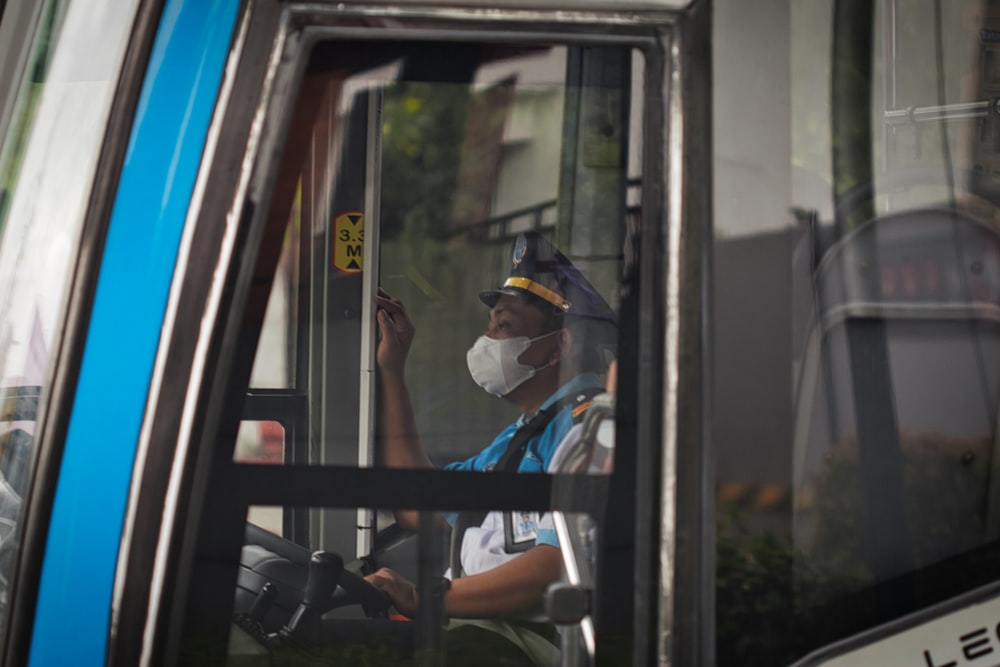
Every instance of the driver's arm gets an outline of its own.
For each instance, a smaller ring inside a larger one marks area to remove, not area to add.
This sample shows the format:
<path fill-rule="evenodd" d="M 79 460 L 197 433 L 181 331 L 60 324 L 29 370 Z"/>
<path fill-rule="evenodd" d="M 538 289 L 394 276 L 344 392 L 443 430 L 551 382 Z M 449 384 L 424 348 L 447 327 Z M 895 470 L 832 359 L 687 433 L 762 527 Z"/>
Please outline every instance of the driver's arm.
<path fill-rule="evenodd" d="M 562 565 L 559 548 L 544 544 L 536 546 L 513 559 L 489 571 L 456 579 L 445 596 L 445 614 L 450 617 L 467 618 L 487 618 L 500 615 L 541 609 L 548 586 L 560 578 Z M 387 593 L 399 611 L 408 616 L 414 616 L 418 607 L 417 592 L 413 583 L 390 569 L 384 568 L 365 578 Z"/>
<path fill-rule="evenodd" d="M 381 337 L 376 354 L 378 370 L 379 405 L 377 427 L 378 451 L 382 465 L 395 468 L 433 468 L 418 437 L 410 395 L 405 383 L 404 369 L 407 355 L 415 333 L 415 329 L 401 302 L 380 289 L 376 299 L 377 309 L 377 322 Z M 397 524 L 409 530 L 417 530 L 417 512 L 405 510 L 395 510 Z"/>

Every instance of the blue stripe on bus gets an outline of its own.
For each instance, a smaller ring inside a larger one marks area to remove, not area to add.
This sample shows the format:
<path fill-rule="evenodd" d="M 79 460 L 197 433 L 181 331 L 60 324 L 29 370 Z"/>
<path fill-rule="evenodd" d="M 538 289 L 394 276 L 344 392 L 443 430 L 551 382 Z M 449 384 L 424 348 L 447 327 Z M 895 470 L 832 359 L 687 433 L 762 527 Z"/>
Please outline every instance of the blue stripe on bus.
<path fill-rule="evenodd" d="M 167 0 L 151 57 L 113 211 L 56 492 L 41 578 L 29 664 L 34 665 L 101 665 L 105 661 L 115 569 L 140 427 L 180 239 L 234 27 L 238 0 Z"/>

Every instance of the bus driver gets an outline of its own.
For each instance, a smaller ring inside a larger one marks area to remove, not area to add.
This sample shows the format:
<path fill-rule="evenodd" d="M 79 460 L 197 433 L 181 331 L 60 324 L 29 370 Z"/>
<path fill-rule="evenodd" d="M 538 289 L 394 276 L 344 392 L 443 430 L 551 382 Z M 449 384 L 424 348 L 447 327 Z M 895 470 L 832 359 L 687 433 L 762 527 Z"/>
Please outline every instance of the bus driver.
<path fill-rule="evenodd" d="M 523 412 L 520 418 L 501 432 L 489 446 L 470 459 L 445 466 L 451 470 L 545 472 L 562 438 L 582 416 L 590 397 L 604 389 L 598 374 L 607 366 L 601 348 L 613 346 L 617 332 L 614 313 L 576 267 L 537 232 L 519 234 L 512 247 L 510 275 L 501 288 L 480 293 L 481 300 L 490 308 L 488 328 L 466 354 L 471 375 L 483 389 L 516 405 Z M 447 617 L 485 618 L 540 609 L 547 586 L 561 577 L 561 558 L 551 518 L 495 512 L 478 516 L 460 537 L 460 567 L 443 599 Z M 414 415 L 404 377 L 404 365 L 415 331 L 400 301 L 380 291 L 377 316 L 381 334 L 377 355 L 380 384 L 379 449 L 382 464 L 391 467 L 432 467 L 416 432 Z M 412 617 L 418 608 L 416 585 L 394 571 L 384 568 L 368 576 L 369 581 L 386 592 L 399 612 Z M 416 531 L 417 512 L 396 511 L 397 523 Z M 504 520 L 513 523 L 505 531 Z"/>

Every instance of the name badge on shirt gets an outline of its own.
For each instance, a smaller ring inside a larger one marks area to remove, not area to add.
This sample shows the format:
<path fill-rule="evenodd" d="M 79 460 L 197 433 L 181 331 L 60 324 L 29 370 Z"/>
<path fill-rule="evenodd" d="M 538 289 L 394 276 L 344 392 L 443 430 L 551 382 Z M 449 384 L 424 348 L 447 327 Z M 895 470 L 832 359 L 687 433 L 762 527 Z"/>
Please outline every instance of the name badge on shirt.
<path fill-rule="evenodd" d="M 538 512 L 517 511 L 504 513 L 505 551 L 509 554 L 528 550 L 534 546 L 538 530 L 539 516 Z"/>

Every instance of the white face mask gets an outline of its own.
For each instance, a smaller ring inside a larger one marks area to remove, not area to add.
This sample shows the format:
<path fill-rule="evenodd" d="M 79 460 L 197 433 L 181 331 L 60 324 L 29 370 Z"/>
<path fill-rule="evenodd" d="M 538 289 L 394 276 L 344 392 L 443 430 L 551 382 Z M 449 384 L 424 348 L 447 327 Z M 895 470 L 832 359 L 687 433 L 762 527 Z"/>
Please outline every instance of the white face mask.
<path fill-rule="evenodd" d="M 503 339 L 494 339 L 481 335 L 467 353 L 467 362 L 470 373 L 475 382 L 490 394 L 501 397 L 506 395 L 535 375 L 537 368 L 519 363 L 518 358 L 536 341 L 559 332 L 557 330 L 532 339 L 525 336 Z"/>

